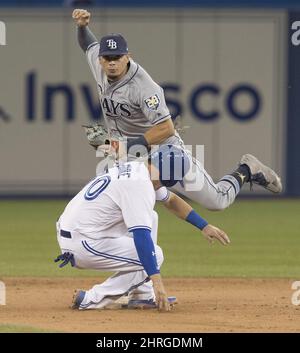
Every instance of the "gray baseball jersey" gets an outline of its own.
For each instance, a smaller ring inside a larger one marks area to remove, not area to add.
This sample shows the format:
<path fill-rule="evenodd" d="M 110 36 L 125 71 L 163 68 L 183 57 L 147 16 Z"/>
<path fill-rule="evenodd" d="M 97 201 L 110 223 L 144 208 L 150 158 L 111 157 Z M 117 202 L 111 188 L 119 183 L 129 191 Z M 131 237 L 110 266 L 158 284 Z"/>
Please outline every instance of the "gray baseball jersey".
<path fill-rule="evenodd" d="M 125 76 L 119 81 L 112 83 L 108 82 L 107 77 L 100 64 L 98 56 L 99 50 L 99 43 L 94 43 L 86 50 L 87 59 L 92 72 L 97 84 L 98 93 L 105 121 L 108 128 L 111 132 L 120 136 L 133 137 L 138 137 L 142 135 L 153 126 L 171 118 L 170 113 L 166 104 L 163 89 L 156 83 L 152 79 L 148 73 L 139 65 L 131 59 L 129 69 Z M 176 131 L 175 135 L 165 140 L 163 144 L 184 144 Z"/>

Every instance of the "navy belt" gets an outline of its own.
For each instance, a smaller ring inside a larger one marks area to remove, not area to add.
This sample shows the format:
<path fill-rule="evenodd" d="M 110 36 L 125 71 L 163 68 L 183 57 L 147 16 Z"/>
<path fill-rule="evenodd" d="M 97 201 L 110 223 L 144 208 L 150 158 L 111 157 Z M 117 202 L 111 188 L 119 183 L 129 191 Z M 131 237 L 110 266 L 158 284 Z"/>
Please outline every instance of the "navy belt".
<path fill-rule="evenodd" d="M 71 237 L 72 239 L 71 232 L 63 230 L 60 230 L 60 233 L 61 237 L 68 238 L 70 239 Z"/>

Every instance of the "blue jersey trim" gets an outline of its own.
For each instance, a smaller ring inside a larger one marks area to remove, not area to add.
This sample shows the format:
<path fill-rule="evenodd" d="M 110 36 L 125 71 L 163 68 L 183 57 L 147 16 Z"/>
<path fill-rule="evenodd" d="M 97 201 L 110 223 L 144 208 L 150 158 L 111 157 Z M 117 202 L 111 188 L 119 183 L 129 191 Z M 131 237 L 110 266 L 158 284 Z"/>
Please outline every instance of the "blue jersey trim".
<path fill-rule="evenodd" d="M 104 175 L 102 176 L 96 177 L 96 179 L 89 187 L 86 191 L 84 195 L 84 197 L 87 201 L 91 201 L 98 197 L 107 187 L 110 183 L 111 181 L 111 177 L 108 175 Z M 98 186 L 98 189 L 94 190 L 93 189 L 98 183 L 103 183 Z"/>
<path fill-rule="evenodd" d="M 138 225 L 136 226 L 135 226 L 128 228 L 128 231 L 131 232 L 134 230 L 139 229 L 145 229 L 150 231 L 152 230 L 151 227 L 146 226 L 142 225 Z"/>
<path fill-rule="evenodd" d="M 163 202 L 167 200 L 170 196 L 170 193 L 168 189 L 167 188 L 167 193 L 166 197 L 161 200 Z"/>

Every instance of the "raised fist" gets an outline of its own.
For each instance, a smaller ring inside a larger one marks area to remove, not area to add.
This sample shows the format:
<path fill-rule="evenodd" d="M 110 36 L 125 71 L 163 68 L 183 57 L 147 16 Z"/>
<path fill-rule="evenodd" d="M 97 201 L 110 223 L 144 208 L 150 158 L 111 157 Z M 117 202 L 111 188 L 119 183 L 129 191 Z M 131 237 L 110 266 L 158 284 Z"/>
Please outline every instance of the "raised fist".
<path fill-rule="evenodd" d="M 74 9 L 73 14 L 72 12 L 72 17 L 75 21 L 78 26 L 86 26 L 90 23 L 89 22 L 91 15 L 87 10 L 81 9 Z"/>

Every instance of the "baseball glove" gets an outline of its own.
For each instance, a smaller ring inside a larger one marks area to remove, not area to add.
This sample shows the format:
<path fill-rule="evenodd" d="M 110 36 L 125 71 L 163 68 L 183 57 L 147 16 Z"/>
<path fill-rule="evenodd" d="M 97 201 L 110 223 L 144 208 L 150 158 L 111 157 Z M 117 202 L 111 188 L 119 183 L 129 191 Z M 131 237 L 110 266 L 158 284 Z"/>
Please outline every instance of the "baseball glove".
<path fill-rule="evenodd" d="M 99 146 L 107 144 L 110 144 L 109 135 L 108 130 L 102 125 L 97 123 L 93 125 L 82 125 L 82 127 L 84 127 L 88 143 L 96 149 Z"/>

